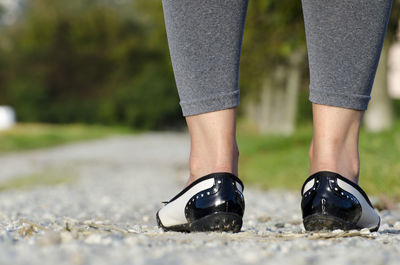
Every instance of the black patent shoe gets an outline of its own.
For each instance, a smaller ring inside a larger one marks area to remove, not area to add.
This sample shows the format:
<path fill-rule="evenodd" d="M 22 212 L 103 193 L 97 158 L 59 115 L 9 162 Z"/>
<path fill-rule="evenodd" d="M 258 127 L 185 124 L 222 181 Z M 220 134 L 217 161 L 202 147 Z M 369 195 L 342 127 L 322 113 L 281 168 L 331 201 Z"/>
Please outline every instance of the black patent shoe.
<path fill-rule="evenodd" d="M 371 231 L 377 231 L 380 224 L 380 217 L 374 209 L 369 199 L 366 194 L 358 185 L 336 173 L 326 171 L 322 171 L 314 174 L 307 179 L 304 184 L 301 191 L 302 195 L 302 200 L 301 205 L 303 217 L 303 222 L 304 226 L 307 231 L 330 230 L 340 229 L 344 230 L 359 229 L 367 228 Z"/>
<path fill-rule="evenodd" d="M 241 228 L 245 204 L 242 192 L 244 187 L 242 181 L 234 175 L 229 173 L 212 173 L 197 180 L 192 183 L 173 198 L 163 207 L 158 211 L 156 216 L 158 225 L 166 231 L 193 232 L 217 231 L 234 232 L 239 232 Z"/>

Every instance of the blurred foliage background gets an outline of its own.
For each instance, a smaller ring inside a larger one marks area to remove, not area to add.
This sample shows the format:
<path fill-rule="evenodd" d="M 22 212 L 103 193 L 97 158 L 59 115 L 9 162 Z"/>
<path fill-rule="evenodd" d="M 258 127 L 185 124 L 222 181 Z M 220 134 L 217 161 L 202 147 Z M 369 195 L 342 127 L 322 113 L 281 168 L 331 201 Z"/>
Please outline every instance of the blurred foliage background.
<path fill-rule="evenodd" d="M 174 124 L 179 116 L 178 101 L 163 25 L 162 11 L 159 1 L 129 1 L 61 0 L 33 0 L 24 2 L 17 19 L 14 23 L 1 26 L 0 49 L 0 104 L 13 106 L 16 110 L 19 121 L 30 122 L 63 123 L 80 122 L 87 123 L 120 124 L 141 128 L 152 129 L 160 128 Z"/>
<path fill-rule="evenodd" d="M 169 55 L 163 17 L 161 0 L 68 0 L 14 0 L 18 7 L 14 12 L 12 21 L 6 19 L 7 4 L 1 8 L 0 43 L 0 105 L 9 105 L 16 109 L 18 120 L 24 122 L 111 124 L 126 125 L 141 129 L 160 129 L 181 127 L 183 123 Z M 283 0 L 265 0 L 261 1 L 250 1 L 244 38 L 241 71 L 242 105 L 240 109 L 241 116 L 253 121 L 261 132 L 293 133 L 297 122 L 306 122 L 311 120 L 310 104 L 307 100 L 308 71 L 301 1 Z M 398 1 L 395 1 L 387 38 L 395 39 L 398 21 Z M 393 112 L 398 112 L 398 104 L 394 104 Z"/>
<path fill-rule="evenodd" d="M 13 130 L 0 133 L 0 153 L 41 147 L 78 140 L 140 130 L 185 129 L 170 60 L 161 0 L 0 0 L 0 105 L 9 105 L 15 109 L 18 121 L 22 123 Z M 241 97 L 239 128 L 239 145 L 241 149 L 240 176 L 246 181 L 265 188 L 275 187 L 298 188 L 306 177 L 308 164 L 307 151 L 312 135 L 311 119 L 311 105 L 308 99 L 308 69 L 303 17 L 300 0 L 250 0 L 243 43 L 240 79 Z M 373 90 L 373 97 L 366 115 L 365 126 L 361 134 L 360 143 L 362 184 L 368 192 L 376 194 L 384 193 L 395 196 L 400 194 L 400 120 L 400 101 L 388 95 L 388 62 L 391 56 L 388 50 L 398 44 L 398 23 L 400 12 L 400 0 L 394 0 L 385 43 Z M 96 125 L 91 127 L 56 125 L 69 123 Z"/>

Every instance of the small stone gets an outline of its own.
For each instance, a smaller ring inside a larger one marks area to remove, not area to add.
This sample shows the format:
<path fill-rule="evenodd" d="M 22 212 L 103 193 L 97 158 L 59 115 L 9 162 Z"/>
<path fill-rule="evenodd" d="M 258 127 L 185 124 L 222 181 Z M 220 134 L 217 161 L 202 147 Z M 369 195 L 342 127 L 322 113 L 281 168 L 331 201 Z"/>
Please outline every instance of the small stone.
<path fill-rule="evenodd" d="M 37 243 L 42 246 L 58 245 L 59 244 L 62 242 L 62 239 L 59 233 L 52 231 L 46 231 L 42 236 L 37 239 Z"/>
<path fill-rule="evenodd" d="M 396 223 L 392 226 L 396 229 L 400 229 L 400 222 L 399 221 L 395 222 Z"/>
<path fill-rule="evenodd" d="M 142 218 L 144 222 L 148 222 L 149 220 L 149 216 L 145 215 L 146 216 L 142 216 L 144 217 Z"/>
<path fill-rule="evenodd" d="M 390 228 L 388 224 L 386 223 L 382 225 L 381 225 L 380 229 L 381 231 L 386 230 Z"/>
<path fill-rule="evenodd" d="M 248 220 L 247 225 L 251 226 L 255 225 L 255 222 L 252 220 Z"/>
<path fill-rule="evenodd" d="M 363 228 L 365 229 L 360 230 L 360 234 L 363 235 L 367 235 L 371 234 L 370 230 L 367 228 Z"/>
<path fill-rule="evenodd" d="M 73 237 L 72 233 L 65 231 L 64 231 L 60 233 L 61 239 L 63 243 L 71 242 L 72 241 L 74 237 Z"/>
<path fill-rule="evenodd" d="M 133 227 L 128 229 L 128 232 L 131 233 L 141 233 L 141 229 L 139 225 L 134 225 Z"/>
<path fill-rule="evenodd" d="M 267 222 L 271 220 L 271 217 L 267 216 L 259 216 L 258 218 L 257 216 L 257 221 L 263 223 L 263 222 Z"/>
<path fill-rule="evenodd" d="M 146 225 L 142 225 L 141 227 L 141 231 L 144 232 L 148 232 L 149 230 L 148 226 Z"/>
<path fill-rule="evenodd" d="M 377 232 L 372 232 L 371 235 L 373 237 L 378 237 L 379 235 L 379 233 Z"/>
<path fill-rule="evenodd" d="M 84 241 L 85 243 L 90 244 L 101 244 L 102 242 L 102 236 L 98 234 L 90 234 Z"/>
<path fill-rule="evenodd" d="M 19 235 L 23 237 L 27 237 L 31 236 L 36 232 L 36 228 L 33 226 L 29 224 L 25 224 L 25 223 L 21 226 L 22 227 L 18 229 Z"/>

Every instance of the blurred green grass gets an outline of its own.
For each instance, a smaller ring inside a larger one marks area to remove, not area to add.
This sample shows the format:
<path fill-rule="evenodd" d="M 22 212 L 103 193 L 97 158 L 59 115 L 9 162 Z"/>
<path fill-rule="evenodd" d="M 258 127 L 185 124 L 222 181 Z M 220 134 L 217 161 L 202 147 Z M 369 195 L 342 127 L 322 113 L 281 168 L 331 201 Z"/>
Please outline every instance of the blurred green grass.
<path fill-rule="evenodd" d="M 267 136 L 258 134 L 255 130 L 251 129 L 251 125 L 240 122 L 238 126 L 238 142 L 240 150 L 240 156 L 239 175 L 247 184 L 265 189 L 274 188 L 284 188 L 300 191 L 301 186 L 308 175 L 308 150 L 312 135 L 312 125 L 308 124 L 300 125 L 294 136 Z M 360 153 L 361 163 L 360 186 L 372 195 L 379 195 L 383 194 L 393 197 L 400 197 L 400 121 L 397 121 L 393 129 L 378 133 L 372 133 L 362 129 L 360 137 Z"/>
<path fill-rule="evenodd" d="M 0 153 L 10 152 L 33 149 L 49 147 L 72 142 L 88 140 L 105 137 L 117 134 L 124 134 L 134 132 L 130 129 L 125 127 L 119 127 L 92 125 L 75 124 L 71 125 L 58 125 L 21 123 L 9 130 L 4 131 L 0 131 Z"/>

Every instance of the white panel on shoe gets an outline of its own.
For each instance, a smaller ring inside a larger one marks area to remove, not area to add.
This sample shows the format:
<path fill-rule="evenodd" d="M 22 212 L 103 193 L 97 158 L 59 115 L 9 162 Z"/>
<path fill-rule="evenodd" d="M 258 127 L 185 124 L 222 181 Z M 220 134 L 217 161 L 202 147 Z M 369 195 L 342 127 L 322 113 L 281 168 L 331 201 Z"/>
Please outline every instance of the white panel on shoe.
<path fill-rule="evenodd" d="M 378 225 L 380 221 L 380 217 L 379 216 L 376 212 L 368 203 L 362 194 L 356 189 L 349 184 L 339 179 L 337 179 L 337 183 L 339 187 L 355 196 L 358 201 L 360 202 L 362 210 L 362 213 L 360 218 L 357 224 L 359 227 L 368 228 L 374 228 Z"/>
<path fill-rule="evenodd" d="M 303 192 L 303 195 L 310 189 L 314 186 L 315 180 L 314 178 L 312 179 L 305 184 Z"/>
<path fill-rule="evenodd" d="M 237 182 L 235 182 L 237 189 L 242 193 L 243 193 L 243 189 L 241 185 Z"/>
<path fill-rule="evenodd" d="M 188 223 L 185 216 L 185 209 L 186 205 L 191 197 L 200 192 L 207 189 L 211 188 L 215 183 L 214 178 L 210 178 L 200 182 L 191 188 L 183 194 L 178 198 L 164 206 L 159 212 L 159 217 L 162 223 L 166 227 Z"/>

